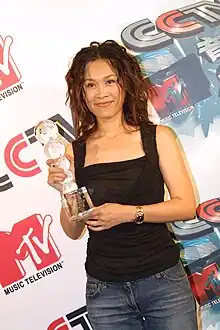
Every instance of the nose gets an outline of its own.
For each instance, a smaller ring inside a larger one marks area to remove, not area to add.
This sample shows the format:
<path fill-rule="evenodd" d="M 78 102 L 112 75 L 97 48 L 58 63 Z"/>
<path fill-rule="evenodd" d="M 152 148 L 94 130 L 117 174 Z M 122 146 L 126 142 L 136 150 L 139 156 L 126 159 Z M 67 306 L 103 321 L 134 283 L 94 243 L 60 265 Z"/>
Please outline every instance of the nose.
<path fill-rule="evenodd" d="M 101 98 L 101 99 L 106 97 L 107 96 L 107 92 L 106 87 L 104 84 L 99 84 L 97 87 L 97 95 L 95 95 L 99 98 Z"/>

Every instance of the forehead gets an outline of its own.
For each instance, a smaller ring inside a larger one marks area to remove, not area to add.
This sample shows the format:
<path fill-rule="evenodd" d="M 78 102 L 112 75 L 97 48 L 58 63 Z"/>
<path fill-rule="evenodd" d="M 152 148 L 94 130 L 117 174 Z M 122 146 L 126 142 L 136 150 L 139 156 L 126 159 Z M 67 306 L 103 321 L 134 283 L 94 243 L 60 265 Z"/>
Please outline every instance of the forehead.
<path fill-rule="evenodd" d="M 99 59 L 101 60 L 96 60 L 88 63 L 85 69 L 85 79 L 89 79 L 98 80 L 102 78 L 106 77 L 110 75 L 116 75 L 116 73 L 108 61 L 103 60 Z"/>

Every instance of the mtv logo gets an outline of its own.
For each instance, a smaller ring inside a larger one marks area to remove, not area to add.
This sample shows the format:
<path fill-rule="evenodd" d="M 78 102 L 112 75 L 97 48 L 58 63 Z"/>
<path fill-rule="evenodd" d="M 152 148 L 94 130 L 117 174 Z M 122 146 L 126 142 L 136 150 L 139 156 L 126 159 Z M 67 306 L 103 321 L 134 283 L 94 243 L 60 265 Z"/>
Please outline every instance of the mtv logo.
<path fill-rule="evenodd" d="M 190 104 L 189 97 L 184 81 L 179 78 L 176 74 L 174 74 L 167 78 L 160 84 L 153 85 L 149 90 L 149 97 L 155 109 L 160 113 L 162 112 L 161 116 L 163 116 L 163 112 L 166 111 L 166 115 L 175 110 L 180 109 Z"/>
<path fill-rule="evenodd" d="M 167 68 L 158 71 L 150 76 L 151 83 L 152 83 L 148 91 L 150 100 L 161 119 L 163 119 L 170 115 L 175 113 L 179 110 L 197 103 L 211 96 L 210 87 L 210 83 L 205 74 L 201 66 L 201 64 L 196 54 L 193 53 L 186 56 L 180 60 L 172 64 Z M 196 80 L 197 84 L 194 84 Z"/>
<path fill-rule="evenodd" d="M 189 282 L 190 282 L 193 293 L 197 300 L 200 305 L 203 305 L 209 301 L 216 299 L 220 296 L 220 281 L 219 277 L 220 273 L 220 269 L 217 263 L 215 262 L 205 267 L 204 267 L 201 273 L 196 272 L 189 276 Z"/>
<path fill-rule="evenodd" d="M 47 214 L 44 218 L 39 214 L 34 214 L 14 224 L 11 232 L 0 232 L 0 283 L 3 288 L 22 279 L 26 275 L 26 271 L 23 265 L 22 261 L 29 257 L 32 261 L 37 271 L 57 262 L 60 259 L 61 255 L 50 233 L 50 228 L 52 221 L 52 217 Z"/>
<path fill-rule="evenodd" d="M 13 42 L 13 41 L 12 37 L 8 36 L 4 39 L 0 36 L 0 91 L 1 91 L 19 82 L 21 78 L 21 75 L 10 53 L 10 48 Z"/>

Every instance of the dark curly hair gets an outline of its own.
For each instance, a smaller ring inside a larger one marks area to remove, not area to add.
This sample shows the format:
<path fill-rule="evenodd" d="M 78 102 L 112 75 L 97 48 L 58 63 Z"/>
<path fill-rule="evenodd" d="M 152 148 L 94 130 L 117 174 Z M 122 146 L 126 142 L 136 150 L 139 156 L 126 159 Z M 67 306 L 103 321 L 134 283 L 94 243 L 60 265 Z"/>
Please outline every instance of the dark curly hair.
<path fill-rule="evenodd" d="M 141 122 L 143 122 L 148 125 L 152 124 L 148 117 L 148 106 L 147 102 L 149 81 L 143 77 L 141 69 L 136 58 L 127 52 L 126 48 L 120 45 L 116 42 L 112 40 L 108 40 L 102 43 L 92 42 L 89 47 L 83 48 L 79 51 L 73 59 L 70 67 L 65 77 L 68 89 L 66 103 L 69 103 L 70 109 L 71 109 L 76 138 L 81 138 L 85 141 L 97 128 L 97 121 L 95 116 L 89 109 L 84 99 L 84 77 L 86 65 L 90 62 L 99 59 L 107 60 L 110 64 L 117 75 L 122 88 L 125 90 L 125 100 L 123 105 L 123 109 L 125 122 L 129 125 L 138 127 Z"/>

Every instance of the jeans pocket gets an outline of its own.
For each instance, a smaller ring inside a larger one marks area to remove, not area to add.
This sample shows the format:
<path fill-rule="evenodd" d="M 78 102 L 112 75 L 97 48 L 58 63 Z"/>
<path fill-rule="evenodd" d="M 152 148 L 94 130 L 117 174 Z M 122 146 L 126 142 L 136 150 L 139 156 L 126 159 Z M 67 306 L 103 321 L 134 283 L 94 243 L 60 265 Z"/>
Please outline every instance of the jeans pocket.
<path fill-rule="evenodd" d="M 92 281 L 92 280 L 93 279 L 89 278 L 86 283 L 86 297 L 94 297 L 101 293 L 107 286 L 105 282 L 100 282 L 96 280 Z"/>
<path fill-rule="evenodd" d="M 96 283 L 88 283 L 87 281 L 86 286 L 86 296 L 92 296 L 97 294 L 99 290 L 99 285 Z"/>
<path fill-rule="evenodd" d="M 187 275 L 185 271 L 183 266 L 182 266 L 181 262 L 178 262 L 177 264 L 172 267 L 165 270 L 160 273 L 162 277 L 168 280 L 169 281 L 176 282 L 180 282 L 186 279 L 187 277 Z"/>

